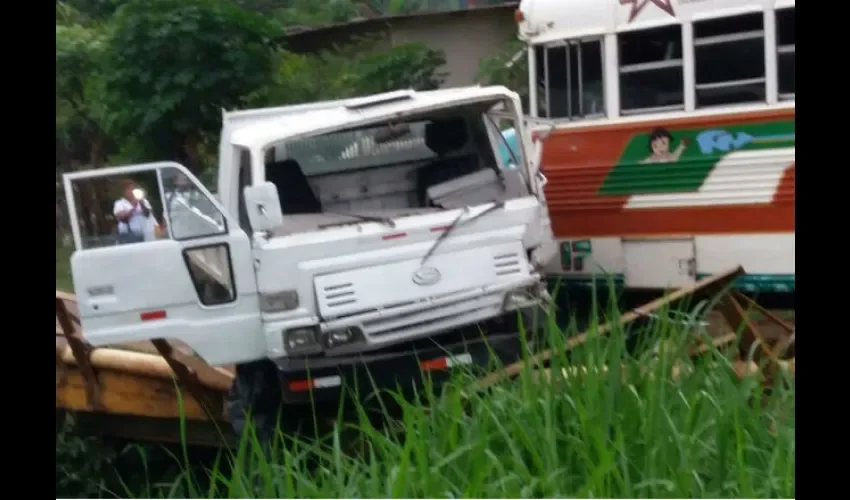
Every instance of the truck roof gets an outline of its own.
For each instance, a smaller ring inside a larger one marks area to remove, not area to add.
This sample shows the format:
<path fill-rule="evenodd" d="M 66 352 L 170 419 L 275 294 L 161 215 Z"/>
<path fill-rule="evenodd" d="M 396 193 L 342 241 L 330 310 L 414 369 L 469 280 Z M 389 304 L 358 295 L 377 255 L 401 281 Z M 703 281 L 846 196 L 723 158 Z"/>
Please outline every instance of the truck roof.
<path fill-rule="evenodd" d="M 519 100 L 517 94 L 502 86 L 472 86 L 428 91 L 397 91 L 359 98 L 262 109 L 223 112 L 222 141 L 227 140 L 232 144 L 254 149 L 285 138 L 316 133 L 385 119 L 389 117 L 476 102 L 505 99 Z"/>
<path fill-rule="evenodd" d="M 531 43 L 545 43 L 559 40 L 601 35 L 680 23 L 684 21 L 699 20 L 794 6 L 796 0 L 567 0 L 522 0 L 518 9 L 522 14 L 519 29 L 520 37 Z"/>

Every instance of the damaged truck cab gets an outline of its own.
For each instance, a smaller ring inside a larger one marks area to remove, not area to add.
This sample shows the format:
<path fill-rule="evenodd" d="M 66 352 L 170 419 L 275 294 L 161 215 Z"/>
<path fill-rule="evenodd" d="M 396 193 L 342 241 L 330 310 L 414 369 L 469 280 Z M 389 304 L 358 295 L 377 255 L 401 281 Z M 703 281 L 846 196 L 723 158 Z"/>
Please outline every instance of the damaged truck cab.
<path fill-rule="evenodd" d="M 179 340 L 210 365 L 236 365 L 237 376 L 229 401 L 230 417 L 238 432 L 249 408 L 256 423 L 269 419 L 282 405 L 338 399 L 342 387 L 350 384 L 415 385 L 424 371 L 444 371 L 459 364 L 488 364 L 494 353 L 503 360 L 518 356 L 521 338 L 511 319 L 530 316 L 548 298 L 541 270 L 555 252 L 543 190 L 545 179 L 539 172 L 537 147 L 525 132 L 518 95 L 502 87 L 473 87 L 432 91 L 401 91 L 350 100 L 223 113 L 216 198 L 186 169 L 175 162 L 139 165 L 68 174 L 64 180 L 77 250 L 72 257 L 72 270 L 85 336 L 94 346 L 163 338 Z M 92 244 L 82 236 L 76 200 L 83 193 L 74 183 L 134 178 L 150 173 L 146 189 L 154 215 L 164 227 L 161 237 L 134 244 Z M 500 129 L 512 126 L 520 140 L 510 149 L 509 166 L 498 152 L 505 144 Z"/>

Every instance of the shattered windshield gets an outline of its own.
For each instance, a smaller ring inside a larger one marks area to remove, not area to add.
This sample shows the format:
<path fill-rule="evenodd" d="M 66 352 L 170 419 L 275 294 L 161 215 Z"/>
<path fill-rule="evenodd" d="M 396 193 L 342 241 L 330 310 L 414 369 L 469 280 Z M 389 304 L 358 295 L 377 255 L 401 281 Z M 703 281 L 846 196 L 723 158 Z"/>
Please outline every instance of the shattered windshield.
<path fill-rule="evenodd" d="M 223 233 L 226 229 L 225 222 L 222 215 L 216 208 L 208 197 L 180 171 L 174 169 L 169 172 L 163 172 L 163 187 L 165 198 L 165 208 L 172 234 L 179 238 L 192 238 Z"/>
<path fill-rule="evenodd" d="M 351 131 L 342 131 L 318 136 L 296 139 L 286 144 L 286 157 L 297 161 L 307 176 L 320 175 L 340 170 L 343 165 L 359 165 L 357 160 L 366 159 L 373 163 L 390 163 L 391 158 L 400 156 L 411 159 L 426 160 L 436 156 L 427 146 L 425 140 L 425 128 L 429 120 L 417 121 L 419 122 L 375 126 Z"/>

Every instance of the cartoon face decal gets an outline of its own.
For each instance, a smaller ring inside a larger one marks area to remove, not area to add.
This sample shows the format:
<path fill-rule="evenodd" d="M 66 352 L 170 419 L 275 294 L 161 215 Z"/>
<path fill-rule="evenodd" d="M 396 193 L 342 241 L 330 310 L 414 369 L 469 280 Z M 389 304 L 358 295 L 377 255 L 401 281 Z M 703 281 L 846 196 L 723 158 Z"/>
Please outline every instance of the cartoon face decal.
<path fill-rule="evenodd" d="M 667 163 L 676 162 L 685 151 L 689 143 L 688 139 L 682 138 L 679 142 L 678 146 L 672 152 L 670 149 L 673 142 L 673 136 L 667 129 L 660 127 L 653 130 L 649 137 L 649 145 L 650 156 L 644 158 L 641 163 Z"/>
<path fill-rule="evenodd" d="M 669 153 L 669 149 L 671 138 L 669 135 L 661 135 L 650 140 L 650 152 L 655 155 L 661 155 Z"/>

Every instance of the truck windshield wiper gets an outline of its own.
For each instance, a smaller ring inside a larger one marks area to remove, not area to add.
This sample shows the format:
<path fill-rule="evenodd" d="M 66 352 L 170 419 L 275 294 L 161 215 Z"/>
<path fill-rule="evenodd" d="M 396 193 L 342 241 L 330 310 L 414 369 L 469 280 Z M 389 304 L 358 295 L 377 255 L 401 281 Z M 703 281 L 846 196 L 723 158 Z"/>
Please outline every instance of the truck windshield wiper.
<path fill-rule="evenodd" d="M 450 234 L 453 230 L 461 225 L 460 223 L 463 216 L 468 212 L 469 208 L 467 205 L 458 216 L 446 230 L 442 232 L 433 245 L 429 249 L 422 259 L 420 264 L 424 264 L 437 248 Z M 505 201 L 495 201 L 491 206 L 467 220 L 463 221 L 465 225 L 487 214 L 504 207 Z"/>
<path fill-rule="evenodd" d="M 379 223 L 387 225 L 392 228 L 396 226 L 395 222 L 391 218 L 387 217 L 373 216 L 354 213 L 346 212 L 341 212 L 323 211 L 322 213 L 345 216 L 353 217 L 362 221 Z"/>

